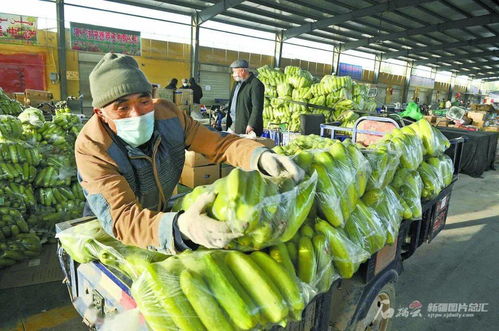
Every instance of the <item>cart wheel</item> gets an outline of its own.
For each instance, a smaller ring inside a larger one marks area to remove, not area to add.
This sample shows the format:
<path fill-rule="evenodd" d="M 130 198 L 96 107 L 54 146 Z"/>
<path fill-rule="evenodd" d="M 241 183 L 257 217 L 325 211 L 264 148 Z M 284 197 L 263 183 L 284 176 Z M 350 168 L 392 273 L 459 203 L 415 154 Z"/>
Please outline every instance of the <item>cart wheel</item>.
<path fill-rule="evenodd" d="M 366 315 L 363 319 L 355 322 L 351 330 L 359 331 L 372 330 L 381 331 L 390 330 L 391 318 L 392 318 L 396 307 L 395 302 L 396 291 L 394 282 L 388 282 L 382 287 L 372 300 Z"/>

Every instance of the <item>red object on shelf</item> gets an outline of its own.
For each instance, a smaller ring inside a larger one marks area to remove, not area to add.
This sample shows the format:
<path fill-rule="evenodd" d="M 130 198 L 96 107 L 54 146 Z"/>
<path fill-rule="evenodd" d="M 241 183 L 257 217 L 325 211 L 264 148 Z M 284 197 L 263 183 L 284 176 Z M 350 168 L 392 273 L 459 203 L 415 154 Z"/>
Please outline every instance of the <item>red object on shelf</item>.
<path fill-rule="evenodd" d="M 23 92 L 27 89 L 46 90 L 45 73 L 45 58 L 43 54 L 37 54 L 17 53 L 15 54 L 0 54 L 0 87 L 5 91 L 9 93 L 18 92 Z"/>

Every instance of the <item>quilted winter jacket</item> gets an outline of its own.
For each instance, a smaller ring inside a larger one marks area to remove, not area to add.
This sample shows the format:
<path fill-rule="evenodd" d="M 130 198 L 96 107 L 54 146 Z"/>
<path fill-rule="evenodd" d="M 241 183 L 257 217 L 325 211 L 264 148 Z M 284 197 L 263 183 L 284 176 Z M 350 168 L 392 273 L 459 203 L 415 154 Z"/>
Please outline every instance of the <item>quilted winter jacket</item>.
<path fill-rule="evenodd" d="M 240 138 L 234 135 L 224 135 L 206 128 L 180 110 L 171 102 L 160 99 L 154 99 L 155 126 L 152 138 L 152 155 L 145 155 L 141 149 L 129 146 L 113 133 L 97 116 L 93 116 L 85 125 L 76 140 L 75 153 L 79 180 L 91 210 L 97 216 L 106 232 L 125 243 L 139 247 L 160 250 L 171 254 L 175 253 L 172 225 L 175 214 L 167 211 L 167 203 L 180 177 L 185 159 L 185 150 L 199 152 L 215 163 L 225 162 L 246 169 L 255 169 L 258 157 L 267 149 L 255 141 Z"/>

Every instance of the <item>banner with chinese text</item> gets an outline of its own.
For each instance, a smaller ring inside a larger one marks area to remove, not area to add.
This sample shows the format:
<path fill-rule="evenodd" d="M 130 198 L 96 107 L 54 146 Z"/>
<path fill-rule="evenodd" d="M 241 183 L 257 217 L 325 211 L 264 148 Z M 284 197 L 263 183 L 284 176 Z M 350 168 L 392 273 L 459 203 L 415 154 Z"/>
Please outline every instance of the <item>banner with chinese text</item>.
<path fill-rule="evenodd" d="M 8 42 L 21 43 L 27 42 L 32 44 L 36 44 L 37 40 L 37 17 L 0 13 L 0 42 Z"/>
<path fill-rule="evenodd" d="M 141 56 L 141 45 L 140 32 L 85 24 L 71 22 L 70 26 L 71 32 L 71 49 L 76 50 L 105 53 L 110 52 L 119 53 L 137 56 Z"/>

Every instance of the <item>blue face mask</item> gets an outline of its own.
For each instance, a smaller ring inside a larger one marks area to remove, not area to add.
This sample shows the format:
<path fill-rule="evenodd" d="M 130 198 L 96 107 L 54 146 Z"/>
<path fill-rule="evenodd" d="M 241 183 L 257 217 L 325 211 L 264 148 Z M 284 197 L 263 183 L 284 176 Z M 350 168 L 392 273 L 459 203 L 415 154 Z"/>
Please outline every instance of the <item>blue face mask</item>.
<path fill-rule="evenodd" d="M 154 128 L 154 109 L 152 111 L 144 115 L 135 117 L 113 120 L 116 126 L 117 130 L 117 135 L 127 143 L 133 147 L 137 147 L 149 141 L 152 135 Z"/>

